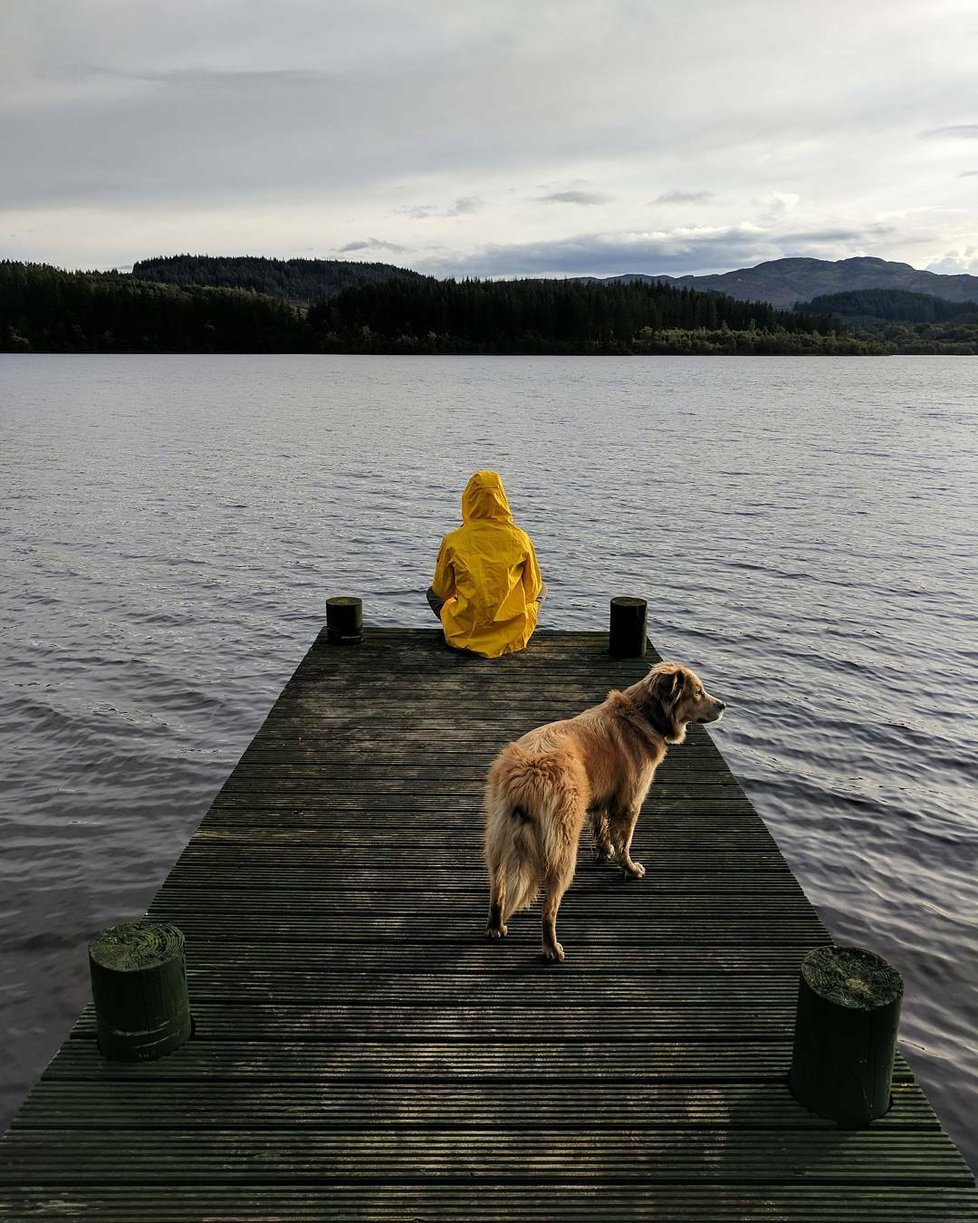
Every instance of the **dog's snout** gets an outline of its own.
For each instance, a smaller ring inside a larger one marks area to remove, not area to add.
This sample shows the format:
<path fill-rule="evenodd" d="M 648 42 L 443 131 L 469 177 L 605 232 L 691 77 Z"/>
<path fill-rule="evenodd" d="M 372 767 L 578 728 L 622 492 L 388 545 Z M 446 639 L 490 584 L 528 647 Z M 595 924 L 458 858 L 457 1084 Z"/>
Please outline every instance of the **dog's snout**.
<path fill-rule="evenodd" d="M 719 711 L 723 712 L 722 711 L 726 709 L 726 703 L 720 700 L 717 700 L 716 703 Z"/>

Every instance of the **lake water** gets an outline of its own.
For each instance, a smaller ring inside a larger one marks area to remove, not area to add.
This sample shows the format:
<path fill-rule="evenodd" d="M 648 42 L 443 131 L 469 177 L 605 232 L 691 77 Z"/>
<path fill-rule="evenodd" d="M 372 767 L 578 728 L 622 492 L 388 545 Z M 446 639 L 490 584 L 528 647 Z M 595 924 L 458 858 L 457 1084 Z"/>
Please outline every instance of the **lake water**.
<path fill-rule="evenodd" d="M 901 1043 L 951 1133 L 978 1168 L 978 715 L 978 573 L 978 370 L 968 358 L 461 358 L 37 356 L 0 356 L 0 567 L 4 649 L 0 666 L 0 744 L 6 780 L 0 802 L 0 1078 L 0 1122 L 5 1124 L 89 997 L 85 942 L 100 927 L 143 911 L 317 630 L 328 593 L 359 593 L 371 624 L 431 625 L 423 596 L 441 534 L 457 522 L 459 491 L 476 467 L 502 471 L 518 521 L 532 534 L 550 590 L 543 626 L 604 629 L 611 594 L 640 594 L 650 599 L 650 634 L 662 654 L 687 660 L 732 707 L 714 735 L 836 939 L 873 947 L 898 967 L 907 982 Z"/>

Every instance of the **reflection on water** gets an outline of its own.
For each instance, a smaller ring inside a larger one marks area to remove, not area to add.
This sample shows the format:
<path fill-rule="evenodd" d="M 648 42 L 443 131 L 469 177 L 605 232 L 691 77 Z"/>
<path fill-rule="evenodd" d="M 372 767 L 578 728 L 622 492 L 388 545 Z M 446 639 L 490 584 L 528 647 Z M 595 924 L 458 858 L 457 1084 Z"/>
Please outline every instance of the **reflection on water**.
<path fill-rule="evenodd" d="M 975 809 L 978 591 L 972 545 L 978 497 L 978 405 L 972 364 L 963 359 L 476 359 L 12 356 L 0 357 L 0 559 L 6 647 L 0 689 L 0 745 L 12 780 L 0 800 L 0 913 L 7 933 L 0 954 L 5 1050 L 0 1119 L 6 1121 L 88 997 L 84 942 L 99 927 L 144 909 L 319 625 L 327 593 L 361 593 L 371 623 L 427 625 L 426 589 L 440 536 L 457 520 L 458 494 L 474 468 L 501 469 L 519 522 L 532 533 L 551 592 L 542 623 L 550 627 L 603 628 L 610 594 L 635 592 L 650 598 L 650 632 L 660 651 L 691 663 L 733 706 L 714 734 L 836 938 L 868 945 L 891 959 L 907 980 L 902 1043 L 956 1141 L 978 1166 L 972 1119 L 978 1112 L 978 816 Z"/>

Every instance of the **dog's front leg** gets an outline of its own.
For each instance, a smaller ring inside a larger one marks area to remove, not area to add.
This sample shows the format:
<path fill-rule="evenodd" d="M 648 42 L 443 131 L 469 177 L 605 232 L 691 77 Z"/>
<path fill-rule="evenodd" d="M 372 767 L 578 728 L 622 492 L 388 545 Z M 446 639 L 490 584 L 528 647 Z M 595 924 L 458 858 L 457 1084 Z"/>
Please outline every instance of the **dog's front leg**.
<path fill-rule="evenodd" d="M 617 857 L 626 875 L 636 878 L 643 878 L 646 872 L 643 865 L 633 860 L 630 852 L 632 839 L 641 809 L 641 803 L 636 803 L 631 806 L 612 813 L 610 819 L 611 834 Z"/>
<path fill-rule="evenodd" d="M 592 852 L 594 860 L 600 863 L 614 861 L 615 853 L 611 840 L 607 812 L 602 808 L 593 808 L 589 812 L 592 840 Z"/>

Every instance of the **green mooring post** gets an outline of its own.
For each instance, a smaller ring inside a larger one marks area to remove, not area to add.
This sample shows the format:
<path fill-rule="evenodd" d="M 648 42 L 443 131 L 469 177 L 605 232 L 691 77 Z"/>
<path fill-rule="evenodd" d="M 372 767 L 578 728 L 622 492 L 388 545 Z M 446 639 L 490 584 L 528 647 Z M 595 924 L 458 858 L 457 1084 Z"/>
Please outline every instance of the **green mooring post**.
<path fill-rule="evenodd" d="M 100 1052 L 109 1060 L 140 1061 L 158 1059 L 180 1047 L 190 1038 L 192 1026 L 184 954 L 184 935 L 172 924 L 139 920 L 104 929 L 89 945 L 89 957 Z"/>
<path fill-rule="evenodd" d="M 625 596 L 611 598 L 610 610 L 609 653 L 614 657 L 641 657 L 645 655 L 647 647 L 647 602 L 643 599 Z"/>
<path fill-rule="evenodd" d="M 362 600 L 355 597 L 340 596 L 326 599 L 326 619 L 327 641 L 334 644 L 355 644 L 362 641 L 363 625 Z"/>
<path fill-rule="evenodd" d="M 884 1115 L 890 1107 L 893 1069 L 903 990 L 901 975 L 876 953 L 853 947 L 825 946 L 812 951 L 802 961 L 792 1063 L 788 1085 L 796 1099 L 813 1113 L 836 1121 L 841 1128 L 858 1129 Z"/>

